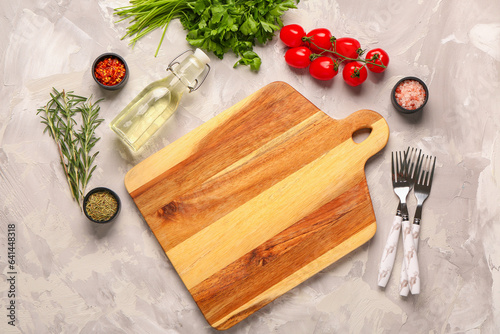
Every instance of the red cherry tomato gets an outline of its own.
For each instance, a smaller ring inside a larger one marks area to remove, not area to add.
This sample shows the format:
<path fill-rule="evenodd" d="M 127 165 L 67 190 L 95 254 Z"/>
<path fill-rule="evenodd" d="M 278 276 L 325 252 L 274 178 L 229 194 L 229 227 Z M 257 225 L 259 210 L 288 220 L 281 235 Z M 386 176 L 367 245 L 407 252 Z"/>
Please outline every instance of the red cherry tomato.
<path fill-rule="evenodd" d="M 306 34 L 304 30 L 300 25 L 296 24 L 291 24 L 283 27 L 280 31 L 280 38 L 281 40 L 286 46 L 291 47 L 297 47 L 302 45 L 303 44 L 302 37 L 306 36 Z"/>
<path fill-rule="evenodd" d="M 346 58 L 357 59 L 361 50 L 360 42 L 354 38 L 346 37 L 336 39 L 333 43 L 334 47 L 334 51 L 338 52 L 340 58 Z"/>
<path fill-rule="evenodd" d="M 389 63 L 389 57 L 387 53 L 387 52 L 382 49 L 378 48 L 371 50 L 367 53 L 365 58 L 367 62 L 367 66 L 369 70 L 376 73 L 379 73 L 384 72 Z"/>
<path fill-rule="evenodd" d="M 306 36 L 311 38 L 308 44 L 311 50 L 315 53 L 320 53 L 324 51 L 323 49 L 329 50 L 332 48 L 332 44 L 331 40 L 332 34 L 328 29 L 324 28 L 320 28 L 309 31 Z"/>
<path fill-rule="evenodd" d="M 325 56 L 321 56 L 313 60 L 310 65 L 309 70 L 312 77 L 319 80 L 331 80 L 338 72 L 338 66 L 336 62 L 330 57 Z"/>
<path fill-rule="evenodd" d="M 311 51 L 309 48 L 302 46 L 298 47 L 292 48 L 288 50 L 287 51 L 285 55 L 285 60 L 289 66 L 291 66 L 297 68 L 305 68 L 310 65 L 311 60 L 310 59 Z"/>
<path fill-rule="evenodd" d="M 344 67 L 343 72 L 343 78 L 346 83 L 351 86 L 357 86 L 361 84 L 366 80 L 367 76 L 367 70 L 364 64 L 356 61 L 348 62 Z"/>

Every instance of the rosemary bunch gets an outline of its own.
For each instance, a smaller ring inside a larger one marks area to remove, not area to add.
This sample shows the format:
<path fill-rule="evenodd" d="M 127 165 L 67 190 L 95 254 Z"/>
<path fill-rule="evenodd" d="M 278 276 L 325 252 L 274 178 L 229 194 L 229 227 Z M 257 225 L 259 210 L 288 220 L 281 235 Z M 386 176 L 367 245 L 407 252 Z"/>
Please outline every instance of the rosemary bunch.
<path fill-rule="evenodd" d="M 92 166 L 96 157 L 99 152 L 95 152 L 92 156 L 90 152 L 100 138 L 95 137 L 95 130 L 103 120 L 98 118 L 100 109 L 98 104 L 101 100 L 92 103 L 91 98 L 87 98 L 73 94 L 73 92 L 60 92 L 53 88 L 53 92 L 50 94 L 51 98 L 44 107 L 38 109 L 38 113 L 42 119 L 41 123 L 46 125 L 44 132 L 48 132 L 55 142 L 58 149 L 59 156 L 70 190 L 72 196 L 79 204 L 81 209 L 86 187 L 96 166 Z M 79 122 L 81 125 L 80 129 L 77 129 Z M 79 117 L 80 122 L 76 121 Z"/>

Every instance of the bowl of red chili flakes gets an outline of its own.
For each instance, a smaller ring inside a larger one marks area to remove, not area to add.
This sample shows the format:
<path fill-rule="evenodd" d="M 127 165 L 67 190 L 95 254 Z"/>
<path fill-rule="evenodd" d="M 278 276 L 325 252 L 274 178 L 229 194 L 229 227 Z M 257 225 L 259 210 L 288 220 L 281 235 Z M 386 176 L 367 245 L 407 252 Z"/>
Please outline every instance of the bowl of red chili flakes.
<path fill-rule="evenodd" d="M 96 58 L 92 66 L 92 76 L 99 86 L 108 90 L 117 90 L 121 88 L 126 84 L 129 74 L 129 69 L 124 59 L 116 53 L 105 53 Z"/>

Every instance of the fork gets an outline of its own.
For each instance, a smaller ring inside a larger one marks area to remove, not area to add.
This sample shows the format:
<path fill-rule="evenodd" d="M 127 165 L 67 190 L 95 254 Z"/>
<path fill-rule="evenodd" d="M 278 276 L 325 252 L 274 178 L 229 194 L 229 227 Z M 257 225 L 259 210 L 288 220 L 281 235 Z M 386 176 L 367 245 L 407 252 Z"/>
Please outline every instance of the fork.
<path fill-rule="evenodd" d="M 395 151 L 391 155 L 391 168 L 393 188 L 394 192 L 399 198 L 399 205 L 385 245 L 379 269 L 378 280 L 378 285 L 382 287 L 386 286 L 391 274 L 394 263 L 402 222 L 404 219 L 408 220 L 408 213 L 406 203 L 406 198 L 410 190 L 409 183 L 406 178 L 407 172 L 407 153 Z"/>
<path fill-rule="evenodd" d="M 420 162 L 421 154 L 421 149 L 412 148 L 408 148 L 407 152 L 408 158 L 408 169 L 407 178 L 410 188 L 410 192 L 413 187 L 417 176 Z M 403 265 L 401 266 L 400 283 L 400 296 L 407 296 L 409 292 L 410 288 L 408 282 L 408 278 L 407 269 L 408 265 L 405 258 L 403 256 Z M 402 220 L 402 230 L 403 246 L 406 250 L 410 245 L 406 239 L 409 235 L 414 243 L 415 250 L 418 246 L 418 241 L 413 238 L 411 233 L 411 226 L 409 220 Z"/>
<path fill-rule="evenodd" d="M 408 281 L 412 294 L 418 294 L 420 291 L 420 282 L 418 260 L 416 250 L 416 245 L 418 242 L 423 204 L 428 197 L 430 193 L 435 168 L 436 158 L 428 155 L 421 157 L 417 174 L 417 178 L 414 187 L 414 193 L 417 200 L 417 206 L 411 231 L 412 236 L 407 236 L 412 242 L 413 248 L 410 247 L 405 253 L 405 260 L 408 264 L 407 271 L 408 269 Z"/>

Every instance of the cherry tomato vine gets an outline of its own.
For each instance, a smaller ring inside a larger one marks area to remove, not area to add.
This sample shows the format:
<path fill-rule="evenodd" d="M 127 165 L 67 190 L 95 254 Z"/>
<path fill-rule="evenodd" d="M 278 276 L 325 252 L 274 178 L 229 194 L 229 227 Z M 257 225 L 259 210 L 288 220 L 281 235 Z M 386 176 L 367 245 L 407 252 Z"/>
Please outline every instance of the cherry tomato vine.
<path fill-rule="evenodd" d="M 386 51 L 380 48 L 376 48 L 367 52 L 364 58 L 365 50 L 362 50 L 359 41 L 350 37 L 335 38 L 327 28 L 320 28 L 314 29 L 307 33 L 299 24 L 291 24 L 283 27 L 280 31 L 280 39 L 286 46 L 290 47 L 285 54 L 285 61 L 289 66 L 297 68 L 309 68 L 309 72 L 312 77 L 319 80 L 330 80 L 337 75 L 340 66 L 343 65 L 342 75 L 344 80 L 348 85 L 357 86 L 363 83 L 366 79 L 368 75 L 368 71 L 375 73 L 380 73 L 386 70 L 389 63 L 389 57 Z"/>

